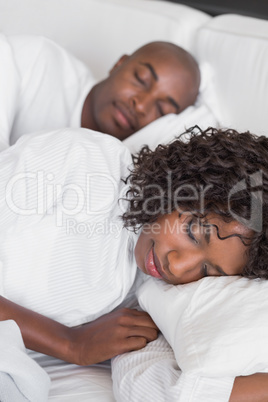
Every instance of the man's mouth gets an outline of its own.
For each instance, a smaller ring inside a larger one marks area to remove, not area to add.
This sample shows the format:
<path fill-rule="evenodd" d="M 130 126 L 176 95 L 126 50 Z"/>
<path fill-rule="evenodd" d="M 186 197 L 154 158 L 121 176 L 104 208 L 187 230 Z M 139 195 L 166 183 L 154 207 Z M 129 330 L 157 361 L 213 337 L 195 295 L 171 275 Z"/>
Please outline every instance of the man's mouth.
<path fill-rule="evenodd" d="M 125 129 L 129 130 L 133 132 L 137 131 L 138 127 L 138 123 L 137 118 L 132 112 L 123 102 L 119 101 L 114 101 L 113 104 L 115 108 L 114 118 L 117 124 L 124 129 Z"/>

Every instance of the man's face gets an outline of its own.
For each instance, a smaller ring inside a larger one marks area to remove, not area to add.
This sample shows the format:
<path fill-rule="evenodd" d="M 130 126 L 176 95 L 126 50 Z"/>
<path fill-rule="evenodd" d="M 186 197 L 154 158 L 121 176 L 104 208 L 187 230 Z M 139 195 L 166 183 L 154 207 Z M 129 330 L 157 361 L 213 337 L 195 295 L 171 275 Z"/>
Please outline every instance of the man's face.
<path fill-rule="evenodd" d="M 157 52 L 149 50 L 145 52 L 139 52 L 131 56 L 126 56 L 120 59 L 111 72 L 109 77 L 94 88 L 92 102 L 93 119 L 97 130 L 106 133 L 110 134 L 122 140 L 161 116 L 171 113 L 179 113 L 188 106 L 193 103 L 197 94 L 197 90 L 193 83 L 192 75 L 183 65 L 176 55 L 169 50 L 164 49 Z"/>

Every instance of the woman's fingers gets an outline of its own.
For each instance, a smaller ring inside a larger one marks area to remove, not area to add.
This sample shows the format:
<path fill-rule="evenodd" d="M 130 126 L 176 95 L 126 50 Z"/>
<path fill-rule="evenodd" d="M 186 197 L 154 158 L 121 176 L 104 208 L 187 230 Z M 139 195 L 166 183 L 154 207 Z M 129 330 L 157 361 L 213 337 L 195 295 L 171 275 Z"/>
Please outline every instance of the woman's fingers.
<path fill-rule="evenodd" d="M 143 337 L 148 341 L 146 342 L 150 342 L 156 339 L 157 339 L 158 334 L 158 330 L 156 328 L 152 328 L 143 326 L 134 326 L 136 327 L 132 327 L 128 328 L 127 333 L 127 338 L 132 337 Z"/>
<path fill-rule="evenodd" d="M 158 328 L 150 316 L 147 312 L 130 309 L 123 309 L 117 311 L 121 314 L 120 321 L 121 325 L 126 326 L 131 326 L 149 327 L 158 330 Z"/>
<path fill-rule="evenodd" d="M 152 341 L 157 338 L 158 331 L 157 327 L 151 318 L 147 313 L 129 309 L 119 309 L 103 316 L 85 325 L 78 327 L 72 329 L 72 352 L 74 356 L 71 360 L 77 364 L 86 365 L 96 363 L 110 358 L 116 355 L 134 350 L 138 350 L 146 346 L 147 343 Z"/>
<path fill-rule="evenodd" d="M 148 342 L 146 338 L 141 336 L 134 336 L 127 338 L 127 339 L 124 345 L 124 351 L 120 352 L 123 353 L 125 353 L 136 350 L 139 350 L 143 348 L 147 345 Z M 153 339 L 154 340 L 157 338 Z"/>

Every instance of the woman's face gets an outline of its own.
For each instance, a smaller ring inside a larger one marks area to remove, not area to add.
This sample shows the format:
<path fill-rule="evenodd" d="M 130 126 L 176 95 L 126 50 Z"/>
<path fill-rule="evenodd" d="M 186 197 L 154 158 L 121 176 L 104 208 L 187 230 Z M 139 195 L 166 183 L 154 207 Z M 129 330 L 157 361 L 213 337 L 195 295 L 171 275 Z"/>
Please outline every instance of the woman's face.
<path fill-rule="evenodd" d="M 206 276 L 224 276 L 241 274 L 244 267 L 247 261 L 247 253 L 248 247 L 243 244 L 240 238 L 235 236 L 222 240 L 217 236 L 217 227 L 219 232 L 219 236 L 222 238 L 235 234 L 239 234 L 250 238 L 250 231 L 242 225 L 236 221 L 226 223 L 218 215 L 208 215 L 205 220 L 201 221 L 191 214 L 185 213 L 181 215 L 175 210 L 172 214 L 161 216 L 155 223 L 144 225 L 135 248 L 135 256 L 138 267 L 146 274 L 163 280 L 168 283 L 175 284 L 183 284 L 198 280 Z"/>

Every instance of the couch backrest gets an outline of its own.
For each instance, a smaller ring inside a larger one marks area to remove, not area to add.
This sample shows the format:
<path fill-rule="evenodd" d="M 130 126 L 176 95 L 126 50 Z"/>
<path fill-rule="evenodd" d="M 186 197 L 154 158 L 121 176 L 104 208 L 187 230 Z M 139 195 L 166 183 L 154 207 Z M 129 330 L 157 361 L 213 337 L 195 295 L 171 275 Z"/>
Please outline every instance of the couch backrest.
<path fill-rule="evenodd" d="M 183 5 L 170 3 L 165 1 L 145 0 L 0 0 L 0 30 L 7 34 L 18 33 L 28 33 L 45 35 L 61 44 L 89 65 L 98 80 L 104 77 L 121 54 L 131 52 L 141 45 L 154 40 L 166 40 L 179 44 L 192 52 L 199 61 L 203 74 L 203 87 L 202 96 L 205 103 L 215 115 L 221 125 L 242 130 L 248 129 L 259 134 L 266 134 L 268 125 L 268 21 L 236 15 L 224 15 L 213 18 L 203 13 Z"/>
<path fill-rule="evenodd" d="M 223 15 L 212 19 L 198 31 L 196 43 L 195 54 L 201 65 L 206 64 L 210 70 L 209 77 L 204 94 L 204 101 L 216 116 L 220 124 L 240 130 L 250 130 L 258 134 L 268 135 L 268 21 L 254 18 L 235 15 Z"/>
<path fill-rule="evenodd" d="M 145 43 L 156 40 L 164 40 L 173 42 L 187 49 L 192 51 L 194 35 L 197 29 L 212 18 L 206 14 L 183 5 L 178 5 L 163 1 L 145 0 L 7 0 L 0 0 L 0 30 L 7 34 L 20 33 L 27 33 L 44 35 L 54 40 L 66 48 L 90 66 L 96 78 L 103 78 L 107 72 L 122 54 L 132 52 Z"/>

